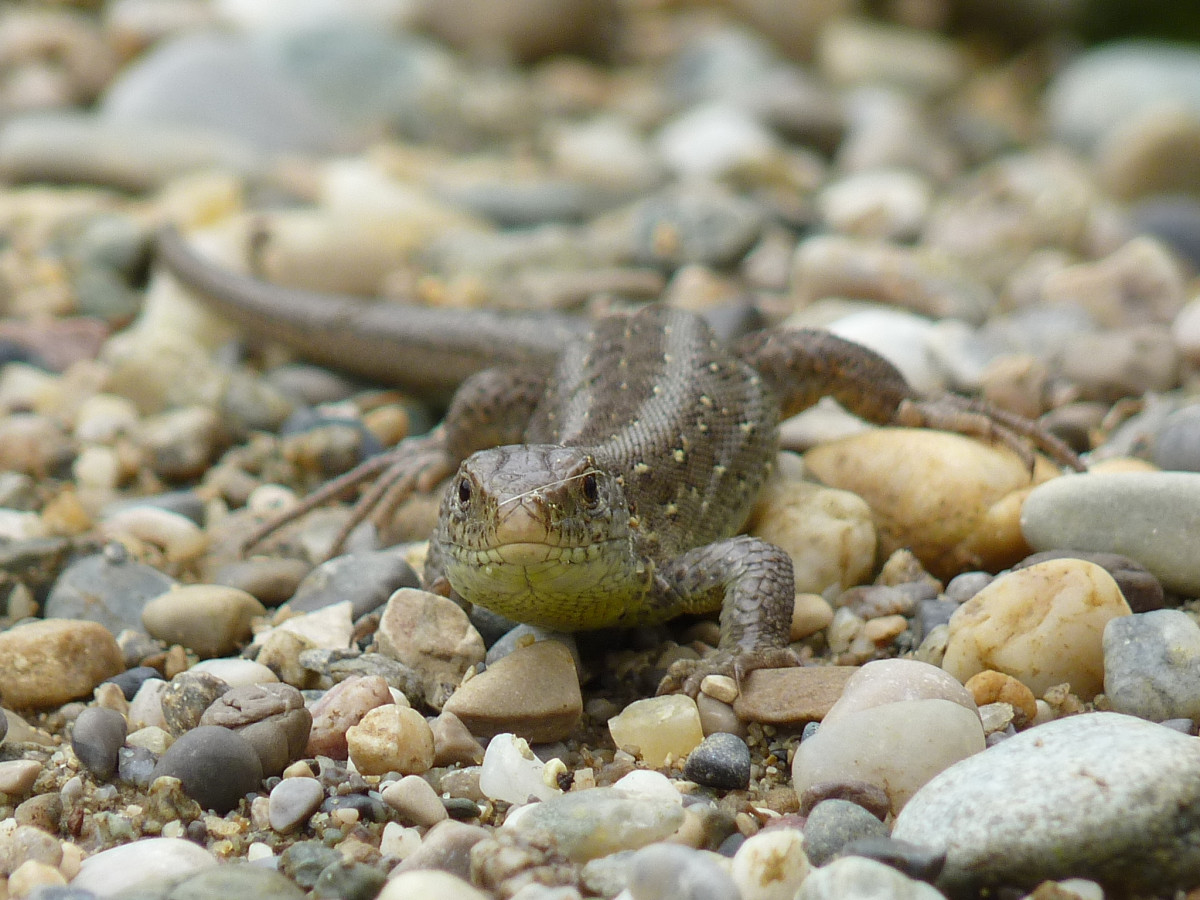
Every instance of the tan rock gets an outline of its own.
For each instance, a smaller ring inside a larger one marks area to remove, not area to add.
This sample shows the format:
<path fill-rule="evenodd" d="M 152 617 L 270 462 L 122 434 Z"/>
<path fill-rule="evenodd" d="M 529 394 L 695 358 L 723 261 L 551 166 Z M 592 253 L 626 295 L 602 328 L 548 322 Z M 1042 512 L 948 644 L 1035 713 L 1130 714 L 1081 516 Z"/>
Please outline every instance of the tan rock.
<path fill-rule="evenodd" d="M 834 611 L 831 605 L 820 594 L 808 593 L 797 593 L 794 603 L 790 635 L 791 641 L 799 641 L 828 627 L 833 621 Z"/>
<path fill-rule="evenodd" d="M 434 756 L 434 743 L 432 731 L 424 718 L 416 710 L 392 704 L 371 709 L 358 724 L 347 729 L 347 738 L 349 758 L 363 775 L 380 775 L 395 771 L 403 775 L 424 773 L 432 767 Z"/>
<path fill-rule="evenodd" d="M 999 702 L 1013 706 L 1018 727 L 1033 720 L 1037 714 L 1036 699 L 1030 689 L 1020 681 L 1010 675 L 992 670 L 985 670 L 974 675 L 965 682 L 965 687 L 973 696 L 978 707 Z"/>
<path fill-rule="evenodd" d="M 0 698 L 5 706 L 15 709 L 40 708 L 60 705 L 68 701 L 88 696 L 98 683 L 125 670 L 122 654 L 112 634 L 100 624 L 82 620 L 48 619 L 17 626 L 0 633 Z"/>
<path fill-rule="evenodd" d="M 371 709 L 394 703 L 387 681 L 381 675 L 349 677 L 329 689 L 311 709 L 313 718 L 306 751 L 309 756 L 323 755 L 336 760 L 348 759 L 347 729 L 358 724 Z"/>
<path fill-rule="evenodd" d="M 962 682 L 989 668 L 1021 680 L 1036 696 L 1053 686 L 1069 682 L 1072 691 L 1086 701 L 1103 689 L 1103 659 L 1102 638 L 1106 623 L 1114 617 L 1132 614 L 1114 579 L 1101 567 L 1083 560 L 1065 558 L 1044 562 L 1001 576 L 960 607 L 951 619 L 943 668 Z"/>
<path fill-rule="evenodd" d="M 882 555 L 907 546 L 933 574 L 947 577 L 969 568 L 996 570 L 1017 562 L 1030 551 L 1019 528 L 1020 505 L 1028 488 L 1056 474 L 1050 465 L 1041 462 L 1032 480 L 1023 462 L 1012 452 L 955 434 L 918 429 L 881 428 L 819 446 L 805 454 L 805 465 L 812 475 L 828 485 L 855 492 L 869 504 L 876 521 Z"/>
<path fill-rule="evenodd" d="M 266 608 L 250 594 L 240 589 L 217 585 L 197 584 L 174 588 L 151 600 L 143 609 L 142 622 L 148 633 L 164 642 L 180 644 L 204 659 L 234 654 L 251 637 L 251 623 L 254 617 L 266 615 Z"/>
<path fill-rule="evenodd" d="M 841 695 L 849 679 L 859 668 L 851 666 L 809 666 L 793 668 L 764 669 L 751 672 L 743 682 L 741 694 L 733 706 L 735 711 L 742 720 L 779 725 L 794 724 L 798 725 L 823 719 Z"/>
<path fill-rule="evenodd" d="M 972 696 L 954 677 L 936 666 L 910 659 L 895 658 L 870 662 L 853 672 L 847 681 L 840 697 L 821 722 L 824 727 L 850 715 L 896 702 L 937 699 L 952 702 L 977 715 L 977 708 Z"/>
<path fill-rule="evenodd" d="M 847 491 L 833 489 L 802 481 L 789 480 L 771 484 L 755 510 L 748 532 L 786 550 L 793 560 L 797 592 L 820 593 L 834 584 L 844 587 L 860 583 L 870 575 L 875 563 L 877 541 L 870 509 L 860 497 Z"/>
<path fill-rule="evenodd" d="M 379 651 L 413 668 L 422 678 L 426 700 L 434 709 L 440 709 L 458 686 L 467 670 L 485 660 L 485 649 L 482 639 L 459 606 L 447 598 L 415 589 L 405 588 L 395 592 L 386 605 L 375 637 Z"/>
<path fill-rule="evenodd" d="M 472 734 L 488 737 L 504 732 L 512 732 L 534 744 L 564 739 L 572 732 L 582 713 L 582 700 L 575 663 L 569 649 L 560 642 L 548 640 L 537 642 L 518 648 L 463 684 L 444 705 L 444 710 L 457 716 Z"/>

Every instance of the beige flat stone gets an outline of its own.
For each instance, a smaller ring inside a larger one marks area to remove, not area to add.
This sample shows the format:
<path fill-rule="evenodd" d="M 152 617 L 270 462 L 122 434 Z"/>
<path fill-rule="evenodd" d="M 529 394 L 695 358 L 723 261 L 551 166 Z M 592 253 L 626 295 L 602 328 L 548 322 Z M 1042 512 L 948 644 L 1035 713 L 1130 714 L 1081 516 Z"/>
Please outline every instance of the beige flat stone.
<path fill-rule="evenodd" d="M 741 694 L 734 704 L 734 710 L 742 720 L 773 724 L 801 724 L 812 721 L 820 721 L 840 697 L 848 680 L 859 668 L 852 666 L 810 666 L 806 667 L 755 670 L 743 681 Z"/>
<path fill-rule="evenodd" d="M 457 716 L 473 735 L 488 737 L 510 731 L 534 743 L 553 741 L 567 737 L 575 727 L 582 712 L 582 699 L 575 664 L 568 647 L 556 641 L 539 641 L 513 651 L 461 686 L 445 704 L 443 710 Z"/>

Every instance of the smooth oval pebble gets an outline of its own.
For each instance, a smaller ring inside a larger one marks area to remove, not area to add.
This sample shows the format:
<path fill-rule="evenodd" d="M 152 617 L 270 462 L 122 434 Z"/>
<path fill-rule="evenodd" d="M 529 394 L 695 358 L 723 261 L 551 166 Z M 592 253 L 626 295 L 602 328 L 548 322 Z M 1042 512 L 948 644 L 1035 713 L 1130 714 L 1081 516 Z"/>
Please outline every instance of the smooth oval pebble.
<path fill-rule="evenodd" d="M 1117 713 L 1088 713 L 1060 719 L 1032 728 L 946 770 L 917 792 L 897 817 L 892 836 L 946 853 L 946 863 L 937 884 L 951 894 L 971 893 L 1004 884 L 1030 888 L 1042 881 L 1079 876 L 1097 881 L 1119 896 L 1159 893 L 1200 883 L 1200 741 L 1171 729 Z"/>
<path fill-rule="evenodd" d="M 888 833 L 887 827 L 873 814 L 858 804 L 847 800 L 832 798 L 817 803 L 810 812 L 804 826 L 804 849 L 813 866 L 822 866 L 831 861 L 845 845 L 855 840 L 867 837 L 886 837 Z"/>
<path fill-rule="evenodd" d="M 446 900 L 488 900 L 487 895 L 473 887 L 468 881 L 447 872 L 431 869 L 403 871 L 388 880 L 382 891 L 376 896 L 375 900 L 409 900 L 420 897 L 439 898 Z"/>
<path fill-rule="evenodd" d="M 653 769 L 662 766 L 670 755 L 679 758 L 687 756 L 703 739 L 698 710 L 695 701 L 685 695 L 675 694 L 635 701 L 627 706 L 621 713 L 609 719 L 608 727 L 614 741 L 619 748 L 640 754 L 645 764 Z"/>
<path fill-rule="evenodd" d="M 1160 580 L 1165 588 L 1190 596 L 1200 595 L 1200 555 L 1195 552 L 1193 536 L 1200 531 L 1200 472 L 1116 472 L 1062 476 L 1037 487 L 1026 499 L 1021 511 L 1021 529 L 1030 545 L 1038 550 L 1071 549 L 1118 553 L 1136 559 Z"/>
<path fill-rule="evenodd" d="M 97 623 L 79 620 L 45 619 L 18 625 L 0 633 L 0 688 L 5 706 L 13 709 L 40 708 L 60 705 L 68 701 L 89 695 L 99 683 L 125 670 L 122 653 L 112 633 Z"/>
<path fill-rule="evenodd" d="M 738 889 L 728 873 L 708 853 L 681 845 L 663 843 L 649 846 L 637 851 L 629 862 L 628 891 L 633 900 L 663 900 L 670 897 L 679 900 L 727 900 L 738 895 Z"/>
<path fill-rule="evenodd" d="M 1078 559 L 1063 558 L 1040 563 L 997 578 L 959 608 L 952 617 L 942 667 L 962 683 L 987 668 L 1017 677 L 1039 697 L 1056 684 L 1068 683 L 1075 694 L 1088 701 L 1102 690 L 1104 677 L 1102 640 L 1105 626 L 1113 618 L 1132 614 L 1114 579 L 1100 566 Z"/>
<path fill-rule="evenodd" d="M 178 876 L 217 865 L 217 860 L 203 848 L 188 840 L 177 838 L 145 838 L 140 840 L 103 851 L 83 860 L 79 872 L 71 881 L 71 887 L 92 891 L 103 897 L 111 896 L 142 883 L 168 876 Z"/>
<path fill-rule="evenodd" d="M 308 777 L 285 778 L 271 790 L 269 797 L 268 815 L 271 828 L 277 832 L 286 834 L 300 827 L 319 808 L 325 797 L 324 789 L 319 779 Z"/>
<path fill-rule="evenodd" d="M 71 735 L 71 743 L 73 751 L 86 768 L 99 780 L 106 780 L 116 771 L 119 751 L 125 740 L 127 732 L 127 724 L 123 715 L 115 710 L 99 707 L 88 707 L 76 718 Z"/>
<path fill-rule="evenodd" d="M 637 849 L 673 834 L 684 821 L 684 812 L 679 802 L 653 799 L 644 796 L 633 799 L 611 788 L 598 787 L 565 794 L 523 807 L 519 815 L 507 821 L 503 828 L 519 832 L 544 831 L 554 835 L 558 850 L 575 862 L 584 862 L 624 850 Z"/>
<path fill-rule="evenodd" d="M 932 886 L 909 878 L 894 868 L 872 859 L 848 855 L 813 871 L 800 887 L 794 900 L 873 900 L 878 897 L 893 900 L 944 900 L 942 893 Z"/>
<path fill-rule="evenodd" d="M 249 639 L 252 618 L 266 615 L 266 609 L 252 595 L 238 589 L 217 585 L 196 584 L 174 588 L 148 602 L 142 612 L 142 624 L 152 636 L 170 643 L 179 643 L 203 658 L 226 656 L 236 651 Z"/>
<path fill-rule="evenodd" d="M 888 794 L 893 812 L 900 810 L 914 793 L 932 777 L 954 763 L 984 749 L 984 732 L 977 712 L 942 698 L 894 702 L 851 713 L 828 725 L 822 725 L 814 736 L 802 742 L 796 752 L 792 766 L 794 788 L 799 793 L 816 784 L 833 781 L 865 781 L 882 787 Z"/>
<path fill-rule="evenodd" d="M 735 734 L 720 732 L 707 736 L 689 755 L 684 767 L 684 777 L 703 785 L 724 790 L 745 790 L 749 788 L 751 773 L 751 758 L 749 749 L 744 740 Z"/>
<path fill-rule="evenodd" d="M 260 788 L 263 775 L 260 759 L 253 746 L 238 734 L 218 726 L 199 726 L 179 737 L 161 757 L 153 770 L 152 777 L 172 776 L 179 779 L 185 792 L 203 807 L 224 814 L 237 807 L 243 796 Z"/>
<path fill-rule="evenodd" d="M 795 828 L 779 827 L 765 830 L 749 837 L 738 849 L 730 865 L 730 874 L 739 891 L 741 900 L 793 900 L 797 890 L 810 871 L 810 862 L 807 853 L 806 833 Z"/>
<path fill-rule="evenodd" d="M 897 658 L 868 662 L 852 674 L 847 681 L 840 697 L 821 721 L 823 728 L 850 714 L 897 701 L 935 699 L 948 700 L 972 711 L 977 707 L 969 691 L 951 675 L 935 666 L 915 660 Z"/>
<path fill-rule="evenodd" d="M 382 800 L 399 813 L 404 821 L 423 827 L 429 827 L 447 818 L 447 812 L 437 793 L 425 779 L 417 775 L 407 775 L 386 787 L 381 794 Z"/>

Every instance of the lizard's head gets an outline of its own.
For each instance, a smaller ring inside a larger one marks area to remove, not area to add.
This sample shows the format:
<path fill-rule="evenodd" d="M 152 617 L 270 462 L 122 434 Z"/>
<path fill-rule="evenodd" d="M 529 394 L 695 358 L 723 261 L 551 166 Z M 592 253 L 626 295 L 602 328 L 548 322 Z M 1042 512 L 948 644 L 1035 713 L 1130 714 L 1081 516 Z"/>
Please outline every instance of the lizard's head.
<path fill-rule="evenodd" d="M 653 574 L 635 553 L 636 518 L 627 501 L 620 479 L 584 451 L 552 445 L 513 445 L 478 452 L 462 463 L 443 500 L 435 539 L 440 542 L 446 579 L 461 597 L 514 620 L 561 630 L 589 629 L 619 624 L 638 610 Z"/>

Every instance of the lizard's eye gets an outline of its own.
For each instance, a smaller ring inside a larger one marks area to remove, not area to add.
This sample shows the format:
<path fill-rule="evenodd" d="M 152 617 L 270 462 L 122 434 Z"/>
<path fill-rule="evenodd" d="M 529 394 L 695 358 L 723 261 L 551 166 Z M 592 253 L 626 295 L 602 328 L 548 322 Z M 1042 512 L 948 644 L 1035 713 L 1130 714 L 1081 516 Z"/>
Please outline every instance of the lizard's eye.
<path fill-rule="evenodd" d="M 585 500 L 589 505 L 595 505 L 599 499 L 599 494 L 598 483 L 595 475 L 589 473 L 583 477 L 581 484 L 582 493 Z"/>
<path fill-rule="evenodd" d="M 459 481 L 457 488 L 457 494 L 459 503 L 465 506 L 470 502 L 472 492 L 470 483 L 465 477 Z"/>

